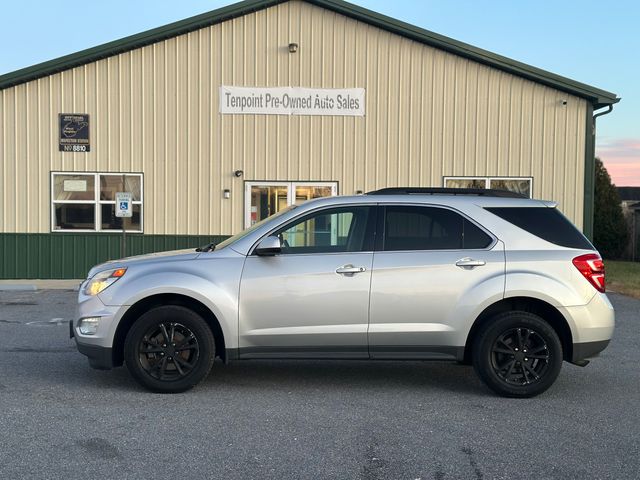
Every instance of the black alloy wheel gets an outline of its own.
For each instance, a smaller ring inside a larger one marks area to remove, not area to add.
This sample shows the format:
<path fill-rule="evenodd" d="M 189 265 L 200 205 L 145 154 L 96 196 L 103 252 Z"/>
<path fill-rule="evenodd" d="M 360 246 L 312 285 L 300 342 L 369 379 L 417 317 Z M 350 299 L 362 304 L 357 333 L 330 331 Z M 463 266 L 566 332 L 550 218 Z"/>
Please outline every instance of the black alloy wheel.
<path fill-rule="evenodd" d="M 167 305 L 154 308 L 143 314 L 133 325 L 127 335 L 125 342 L 125 362 L 132 376 L 143 386 L 153 391 L 167 393 L 175 393 L 187 390 L 201 382 L 208 374 L 213 364 L 215 353 L 215 343 L 211 330 L 205 320 L 195 312 L 182 306 Z"/>
<path fill-rule="evenodd" d="M 550 358 L 549 349 L 543 337 L 537 332 L 529 328 L 518 327 L 506 331 L 496 339 L 491 349 L 492 355 L 491 361 L 495 374 L 501 379 L 507 383 L 515 385 L 527 385 L 535 382 L 543 378 L 548 367 Z"/>
<path fill-rule="evenodd" d="M 540 394 L 551 386 L 559 374 L 563 360 L 562 345 L 556 332 L 547 322 L 537 315 L 528 312 L 514 311 L 497 315 L 484 325 L 476 337 L 473 346 L 473 363 L 475 371 L 487 386 L 500 395 L 511 397 L 530 397 Z"/>
<path fill-rule="evenodd" d="M 199 346 L 197 338 L 191 330 L 182 324 L 173 322 L 164 322 L 152 326 L 139 342 L 138 347 L 138 361 L 147 374 L 158 380 L 165 381 L 172 381 L 189 375 L 197 363 L 199 356 Z"/>

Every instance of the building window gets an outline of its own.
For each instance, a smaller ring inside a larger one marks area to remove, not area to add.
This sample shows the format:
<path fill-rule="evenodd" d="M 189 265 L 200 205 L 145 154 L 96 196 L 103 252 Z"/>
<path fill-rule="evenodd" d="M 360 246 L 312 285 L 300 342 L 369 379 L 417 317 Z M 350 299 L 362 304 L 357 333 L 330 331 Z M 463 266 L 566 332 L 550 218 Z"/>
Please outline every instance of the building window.
<path fill-rule="evenodd" d="M 444 186 L 447 188 L 480 188 L 504 190 L 519 193 L 530 198 L 532 197 L 532 177 L 444 177 Z"/>
<path fill-rule="evenodd" d="M 289 205 L 301 203 L 311 199 L 337 195 L 337 182 L 284 182 L 246 181 L 245 186 L 245 229 L 261 220 L 276 213 Z"/>
<path fill-rule="evenodd" d="M 71 231 L 80 232 L 91 232 L 98 231 L 121 232 L 125 220 L 125 230 L 132 232 L 142 232 L 143 204 L 143 175 L 130 173 L 125 174 L 109 173 L 52 172 L 51 181 L 52 203 L 52 231 L 57 232 Z M 132 193 L 132 217 L 123 219 L 115 216 L 115 194 L 122 191 Z"/>

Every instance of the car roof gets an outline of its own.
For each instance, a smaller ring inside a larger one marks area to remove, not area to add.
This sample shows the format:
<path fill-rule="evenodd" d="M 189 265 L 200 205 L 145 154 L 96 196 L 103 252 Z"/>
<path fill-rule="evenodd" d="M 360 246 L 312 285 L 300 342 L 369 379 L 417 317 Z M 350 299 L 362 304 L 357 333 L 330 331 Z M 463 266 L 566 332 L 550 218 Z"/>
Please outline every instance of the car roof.
<path fill-rule="evenodd" d="M 356 203 L 363 204 L 392 203 L 441 205 L 445 206 L 460 207 L 473 205 L 481 207 L 556 207 L 556 202 L 524 198 L 497 197 L 474 195 L 442 194 L 415 194 L 383 194 L 324 197 L 307 201 L 298 206 L 305 210 L 315 208 L 324 205 L 347 205 Z"/>
<path fill-rule="evenodd" d="M 414 204 L 445 206 L 458 210 L 467 214 L 472 218 L 480 216 L 489 215 L 493 218 L 499 218 L 483 210 L 487 207 L 555 207 L 555 203 L 525 198 L 514 198 L 494 197 L 477 195 L 435 194 L 378 194 L 372 195 L 335 196 L 325 197 L 309 200 L 297 205 L 278 219 L 278 224 L 284 224 L 294 218 L 317 209 L 325 207 L 336 207 L 354 205 L 399 204 Z M 274 224 L 266 223 L 253 232 L 230 245 L 233 250 L 244 255 L 248 254 L 254 243 L 265 234 L 274 229 Z M 470 208 L 479 208 L 483 211 L 469 212 Z"/>

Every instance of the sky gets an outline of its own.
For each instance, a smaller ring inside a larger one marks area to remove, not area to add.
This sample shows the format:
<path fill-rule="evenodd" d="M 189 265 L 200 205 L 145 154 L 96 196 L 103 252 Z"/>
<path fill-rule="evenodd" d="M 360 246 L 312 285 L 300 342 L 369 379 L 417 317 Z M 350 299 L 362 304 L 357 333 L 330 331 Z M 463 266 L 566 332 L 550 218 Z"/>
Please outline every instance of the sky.
<path fill-rule="evenodd" d="M 353 0 L 356 4 L 432 31 L 617 94 L 623 100 L 614 107 L 613 113 L 598 118 L 596 145 L 596 154 L 603 160 L 616 186 L 640 186 L 640 2 L 632 0 L 615 0 L 605 3 L 594 0 L 569 1 L 533 0 Z M 0 25 L 0 75 L 9 72 L 218 8 L 236 2 L 225 0 L 98 0 L 70 3 L 46 0 L 24 0 L 3 4 Z"/>

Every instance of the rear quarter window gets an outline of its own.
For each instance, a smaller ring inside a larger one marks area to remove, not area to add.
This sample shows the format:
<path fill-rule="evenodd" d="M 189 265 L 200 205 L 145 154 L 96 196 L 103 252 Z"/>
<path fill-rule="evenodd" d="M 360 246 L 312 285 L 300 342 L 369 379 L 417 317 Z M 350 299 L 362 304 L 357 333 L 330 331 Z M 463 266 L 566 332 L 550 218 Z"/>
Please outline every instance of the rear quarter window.
<path fill-rule="evenodd" d="M 556 208 L 540 207 L 491 207 L 485 209 L 494 214 L 520 228 L 542 239 L 560 246 L 571 248 L 589 250 L 596 250 L 593 246 L 579 230 L 565 217 Z"/>

